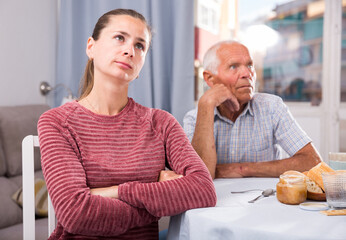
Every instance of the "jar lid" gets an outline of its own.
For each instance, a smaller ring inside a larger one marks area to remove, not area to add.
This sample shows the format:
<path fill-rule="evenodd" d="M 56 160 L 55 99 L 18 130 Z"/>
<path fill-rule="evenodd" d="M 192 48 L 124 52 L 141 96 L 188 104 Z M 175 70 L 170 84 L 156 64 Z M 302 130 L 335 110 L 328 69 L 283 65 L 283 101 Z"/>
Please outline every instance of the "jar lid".
<path fill-rule="evenodd" d="M 305 183 L 305 179 L 307 179 L 303 176 L 297 175 L 280 175 L 280 182 L 284 183 L 285 184 L 293 184 L 291 185 Z"/>

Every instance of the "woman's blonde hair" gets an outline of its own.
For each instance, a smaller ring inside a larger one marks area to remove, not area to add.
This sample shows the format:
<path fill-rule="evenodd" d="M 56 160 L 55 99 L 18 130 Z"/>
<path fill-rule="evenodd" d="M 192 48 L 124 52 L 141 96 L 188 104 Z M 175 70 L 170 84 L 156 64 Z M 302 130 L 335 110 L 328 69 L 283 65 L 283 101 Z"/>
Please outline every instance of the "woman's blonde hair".
<path fill-rule="evenodd" d="M 92 37 L 95 41 L 99 39 L 101 31 L 106 27 L 109 22 L 110 17 L 112 16 L 123 15 L 127 15 L 141 20 L 146 26 L 149 33 L 149 38 L 151 42 L 152 35 L 151 28 L 144 17 L 144 16 L 134 10 L 130 9 L 116 9 L 108 12 L 104 14 L 100 17 L 95 25 L 93 32 Z M 78 99 L 82 99 L 89 95 L 93 87 L 94 81 L 94 67 L 93 60 L 89 59 L 86 65 L 83 77 L 82 77 L 80 89 L 80 98 Z M 150 41 L 149 44 L 150 46 Z"/>

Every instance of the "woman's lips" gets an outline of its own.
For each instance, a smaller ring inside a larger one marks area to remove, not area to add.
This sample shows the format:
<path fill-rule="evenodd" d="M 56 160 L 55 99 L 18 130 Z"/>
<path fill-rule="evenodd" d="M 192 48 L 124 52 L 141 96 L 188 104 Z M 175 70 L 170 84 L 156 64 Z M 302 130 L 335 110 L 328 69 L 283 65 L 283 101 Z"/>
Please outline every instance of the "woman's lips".
<path fill-rule="evenodd" d="M 115 61 L 119 66 L 120 64 L 120 67 L 127 69 L 132 69 L 132 66 L 130 64 L 123 62 L 119 61 Z"/>

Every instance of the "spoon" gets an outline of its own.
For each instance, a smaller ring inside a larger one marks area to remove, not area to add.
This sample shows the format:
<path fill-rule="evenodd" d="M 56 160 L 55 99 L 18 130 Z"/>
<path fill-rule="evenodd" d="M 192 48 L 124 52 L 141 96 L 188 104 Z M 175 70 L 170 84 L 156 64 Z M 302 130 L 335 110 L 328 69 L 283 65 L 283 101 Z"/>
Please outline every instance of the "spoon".
<path fill-rule="evenodd" d="M 267 197 L 275 193 L 275 190 L 271 189 L 267 189 L 263 191 L 262 194 L 255 198 L 255 199 L 248 201 L 248 203 L 254 203 L 254 202 L 262 197 Z"/>
<path fill-rule="evenodd" d="M 244 193 L 252 191 L 263 191 L 263 189 L 248 189 L 250 190 L 238 191 L 231 191 L 232 194 L 240 193 Z"/>

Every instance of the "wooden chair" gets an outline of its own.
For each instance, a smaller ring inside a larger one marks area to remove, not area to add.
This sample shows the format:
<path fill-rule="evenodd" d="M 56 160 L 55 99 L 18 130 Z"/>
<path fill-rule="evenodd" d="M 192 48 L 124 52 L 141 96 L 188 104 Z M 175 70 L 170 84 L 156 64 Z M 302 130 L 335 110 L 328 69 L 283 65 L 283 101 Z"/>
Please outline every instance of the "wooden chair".
<path fill-rule="evenodd" d="M 35 239 L 35 208 L 34 169 L 34 148 L 39 147 L 39 143 L 38 136 L 28 135 L 23 139 L 22 144 L 22 163 L 23 199 L 23 240 L 30 240 Z M 55 213 L 48 194 L 48 237 L 52 233 L 56 226 L 56 222 Z"/>

